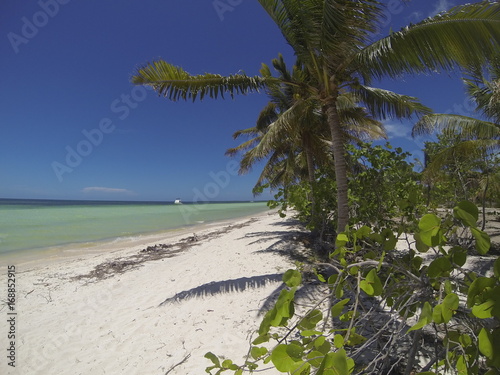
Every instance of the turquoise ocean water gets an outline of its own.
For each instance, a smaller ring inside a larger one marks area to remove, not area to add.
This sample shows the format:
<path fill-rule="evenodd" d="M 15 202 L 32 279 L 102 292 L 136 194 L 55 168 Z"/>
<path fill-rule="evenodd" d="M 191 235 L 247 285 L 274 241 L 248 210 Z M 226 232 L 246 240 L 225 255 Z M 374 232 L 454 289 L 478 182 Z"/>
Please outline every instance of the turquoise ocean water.
<path fill-rule="evenodd" d="M 266 202 L 252 202 L 189 204 L 178 205 L 154 202 L 53 201 L 47 200 L 14 200 L 0 199 L 0 255 L 9 255 L 53 247 L 87 245 L 96 242 L 124 239 L 206 223 L 236 218 L 267 211 Z"/>

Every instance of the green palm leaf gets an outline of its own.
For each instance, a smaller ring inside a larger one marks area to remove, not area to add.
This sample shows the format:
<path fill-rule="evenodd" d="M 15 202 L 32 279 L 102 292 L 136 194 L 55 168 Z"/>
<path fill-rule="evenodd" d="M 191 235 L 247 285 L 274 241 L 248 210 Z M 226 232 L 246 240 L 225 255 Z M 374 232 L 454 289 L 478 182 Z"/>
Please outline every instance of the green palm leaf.
<path fill-rule="evenodd" d="M 464 78 L 464 80 L 469 97 L 473 99 L 477 107 L 476 109 L 484 114 L 484 115 L 498 123 L 500 122 L 500 55 L 497 55 L 485 70 L 476 68 L 469 69 L 467 73 L 468 77 Z"/>
<path fill-rule="evenodd" d="M 431 162 L 426 166 L 425 173 L 428 175 L 434 175 L 438 174 L 443 166 L 452 165 L 459 161 L 471 160 L 475 158 L 480 158 L 487 152 L 493 148 L 498 147 L 498 143 L 492 140 L 482 139 L 484 140 L 469 140 L 460 142 L 444 149 L 435 154 L 431 155 Z"/>
<path fill-rule="evenodd" d="M 356 93 L 374 116 L 378 118 L 384 119 L 388 117 L 405 118 L 410 117 L 413 115 L 422 115 L 432 113 L 431 109 L 423 105 L 417 98 L 405 95 L 398 94 L 391 91 L 360 85 Z"/>
<path fill-rule="evenodd" d="M 404 73 L 433 72 L 439 70 L 450 70 L 456 67 L 462 67 L 479 66 L 492 58 L 500 49 L 500 3 L 484 1 L 476 4 L 469 4 L 458 6 L 447 12 L 414 25 L 409 26 L 364 48 L 356 57 L 357 65 L 365 69 L 365 74 L 379 78 L 386 75 L 396 77 Z"/>
<path fill-rule="evenodd" d="M 499 142 L 500 138 L 500 125 L 490 122 L 470 117 L 450 114 L 433 114 L 425 116 L 416 123 L 413 129 L 413 135 L 420 135 L 429 133 L 435 130 L 452 133 L 453 134 L 461 134 L 464 138 L 473 139 L 485 139 Z"/>
<path fill-rule="evenodd" d="M 198 97 L 201 101 L 207 95 L 211 98 L 224 98 L 224 93 L 229 93 L 232 98 L 236 94 L 245 94 L 249 92 L 256 91 L 264 87 L 272 78 L 266 79 L 260 76 L 250 77 L 244 74 L 238 74 L 226 76 L 215 74 L 192 75 L 185 71 L 180 67 L 175 66 L 161 60 L 159 60 L 138 69 L 137 74 L 132 77 L 132 83 L 142 85 L 147 85 L 151 86 L 160 94 L 174 101 L 180 99 L 186 100 L 189 99 L 196 100 Z"/>

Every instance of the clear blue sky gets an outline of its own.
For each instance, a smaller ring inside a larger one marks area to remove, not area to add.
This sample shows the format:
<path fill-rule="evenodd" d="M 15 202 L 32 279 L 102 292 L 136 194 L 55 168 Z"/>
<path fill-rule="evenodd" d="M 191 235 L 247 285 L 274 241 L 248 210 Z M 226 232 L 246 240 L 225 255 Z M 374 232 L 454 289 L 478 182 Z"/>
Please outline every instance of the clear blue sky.
<path fill-rule="evenodd" d="M 130 85 L 130 77 L 138 66 L 158 58 L 181 66 L 192 74 L 209 73 L 232 74 L 241 70 L 250 75 L 257 74 L 262 62 L 268 63 L 282 52 L 290 65 L 294 62 L 291 51 L 273 22 L 255 0 L 143 0 L 139 1 L 55 0 L 27 1 L 3 0 L 0 5 L 0 86 L 0 198 L 147 200 L 170 201 L 178 197 L 184 200 L 253 200 L 251 190 L 260 171 L 257 167 L 250 175 L 234 176 L 234 160 L 224 156 L 225 149 L 239 144 L 231 138 L 234 131 L 253 126 L 259 112 L 267 102 L 266 94 L 254 94 L 223 100 L 206 99 L 202 102 L 172 102 L 142 88 Z M 418 97 L 438 112 L 459 112 L 465 101 L 464 91 L 458 76 L 434 75 L 397 81 L 382 81 L 377 86 Z M 465 1 L 413 1 L 410 6 L 403 6 L 396 0 L 392 0 L 385 25 L 394 29 Z M 411 122 L 387 121 L 392 143 L 418 155 L 424 140 L 410 140 Z M 217 11 L 216 4 L 227 6 Z"/>

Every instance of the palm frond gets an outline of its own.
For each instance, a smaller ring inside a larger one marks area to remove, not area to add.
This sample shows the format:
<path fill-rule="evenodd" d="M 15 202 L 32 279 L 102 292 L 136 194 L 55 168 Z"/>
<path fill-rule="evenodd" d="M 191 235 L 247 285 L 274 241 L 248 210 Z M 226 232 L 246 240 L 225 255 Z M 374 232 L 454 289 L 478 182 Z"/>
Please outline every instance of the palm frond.
<path fill-rule="evenodd" d="M 354 107 L 350 108 L 346 108 L 338 112 L 343 125 L 344 131 L 351 137 L 356 140 L 363 140 L 386 139 L 387 135 L 383 125 L 381 122 L 374 119 L 368 115 L 364 108 L 358 107 Z"/>
<path fill-rule="evenodd" d="M 268 82 L 274 79 L 271 77 L 265 78 L 258 76 L 251 77 L 244 74 L 238 74 L 226 76 L 215 74 L 191 75 L 180 67 L 172 65 L 162 60 L 158 60 L 143 67 L 137 70 L 137 74 L 132 77 L 132 83 L 139 85 L 149 85 L 161 95 L 175 101 L 181 99 L 186 100 L 191 99 L 195 101 L 198 97 L 201 101 L 206 95 L 212 98 L 224 98 L 224 94 L 227 93 L 232 97 L 236 94 L 245 94 L 251 92 L 255 92 L 264 87 Z"/>
<path fill-rule="evenodd" d="M 471 66 L 480 66 L 493 57 L 498 51 L 500 47 L 500 2 L 483 1 L 479 3 L 457 6 L 446 12 L 425 20 L 417 24 L 406 27 L 364 48 L 356 57 L 359 66 L 366 68 L 366 74 L 380 78 L 385 75 L 395 77 L 407 73 L 432 72 L 440 70 L 450 70 L 456 67 L 467 68 Z"/>
<path fill-rule="evenodd" d="M 236 139 L 242 136 L 252 136 L 257 137 L 262 135 L 263 134 L 262 130 L 259 129 L 255 127 L 252 127 L 250 128 L 239 130 L 233 133 L 233 139 Z"/>
<path fill-rule="evenodd" d="M 453 165 L 455 163 L 466 160 L 470 160 L 474 158 L 480 158 L 499 146 L 498 141 L 485 139 L 480 140 L 470 140 L 459 142 L 438 152 L 437 154 L 430 155 L 430 162 L 426 168 L 426 173 L 431 174 L 437 174 L 443 166 L 449 164 Z"/>
<path fill-rule="evenodd" d="M 490 122 L 484 121 L 474 118 L 465 116 L 449 114 L 431 114 L 423 117 L 416 123 L 413 129 L 413 135 L 420 135 L 429 133 L 436 130 L 445 132 L 449 132 L 453 134 L 461 134 L 462 137 L 469 139 L 481 139 L 500 140 L 500 125 Z"/>
<path fill-rule="evenodd" d="M 500 54 L 498 54 L 485 69 L 472 68 L 467 71 L 467 77 L 464 78 L 464 81 L 468 95 L 476 104 L 476 110 L 484 114 L 489 119 L 493 119 L 496 123 L 500 122 Z"/>
<path fill-rule="evenodd" d="M 239 153 L 245 151 L 254 147 L 260 142 L 262 136 L 260 136 L 251 139 L 233 148 L 229 148 L 225 153 L 226 156 L 234 157 L 235 156 Z"/>
<path fill-rule="evenodd" d="M 423 115 L 432 113 L 432 110 L 421 103 L 418 98 L 410 96 L 398 94 L 387 90 L 360 85 L 355 94 L 360 97 L 361 101 L 365 104 L 374 117 L 382 119 L 397 117 L 395 118 L 407 118 L 413 115 Z"/>
<path fill-rule="evenodd" d="M 256 129 L 261 130 L 261 131 L 265 129 L 272 123 L 277 120 L 278 115 L 277 111 L 278 111 L 277 105 L 273 102 L 269 102 L 261 111 L 259 114 L 256 124 Z"/>
<path fill-rule="evenodd" d="M 321 66 L 325 65 L 338 66 L 343 60 L 343 52 L 357 50 L 358 46 L 365 44 L 377 27 L 377 21 L 383 13 L 382 4 L 374 0 L 359 1 L 345 0 L 328 1 L 320 0 L 258 0 L 277 25 L 285 38 L 294 50 L 300 61 L 306 62 L 310 69 L 313 69 L 318 77 L 323 74 Z M 329 51 L 327 56 L 324 52 Z"/>

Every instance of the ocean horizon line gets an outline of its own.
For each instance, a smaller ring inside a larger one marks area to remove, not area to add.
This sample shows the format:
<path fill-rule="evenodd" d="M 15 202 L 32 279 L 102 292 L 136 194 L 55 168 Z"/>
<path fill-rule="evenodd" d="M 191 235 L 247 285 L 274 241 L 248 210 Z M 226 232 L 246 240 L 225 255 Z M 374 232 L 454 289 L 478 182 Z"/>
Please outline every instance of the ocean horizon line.
<path fill-rule="evenodd" d="M 4 204 L 9 205 L 29 205 L 30 203 L 43 205 L 44 203 L 50 205 L 58 204 L 75 205 L 87 205 L 98 204 L 103 205 L 107 204 L 112 205 L 132 205 L 136 204 L 145 205 L 157 205 L 161 204 L 170 205 L 174 205 L 178 198 L 170 200 L 118 200 L 96 199 L 65 199 L 43 198 L 0 198 L 0 205 Z M 205 201 L 185 201 L 181 199 L 180 200 L 182 204 L 215 204 L 219 203 L 223 204 L 234 203 L 259 203 L 266 202 L 269 200 L 227 200 Z"/>

